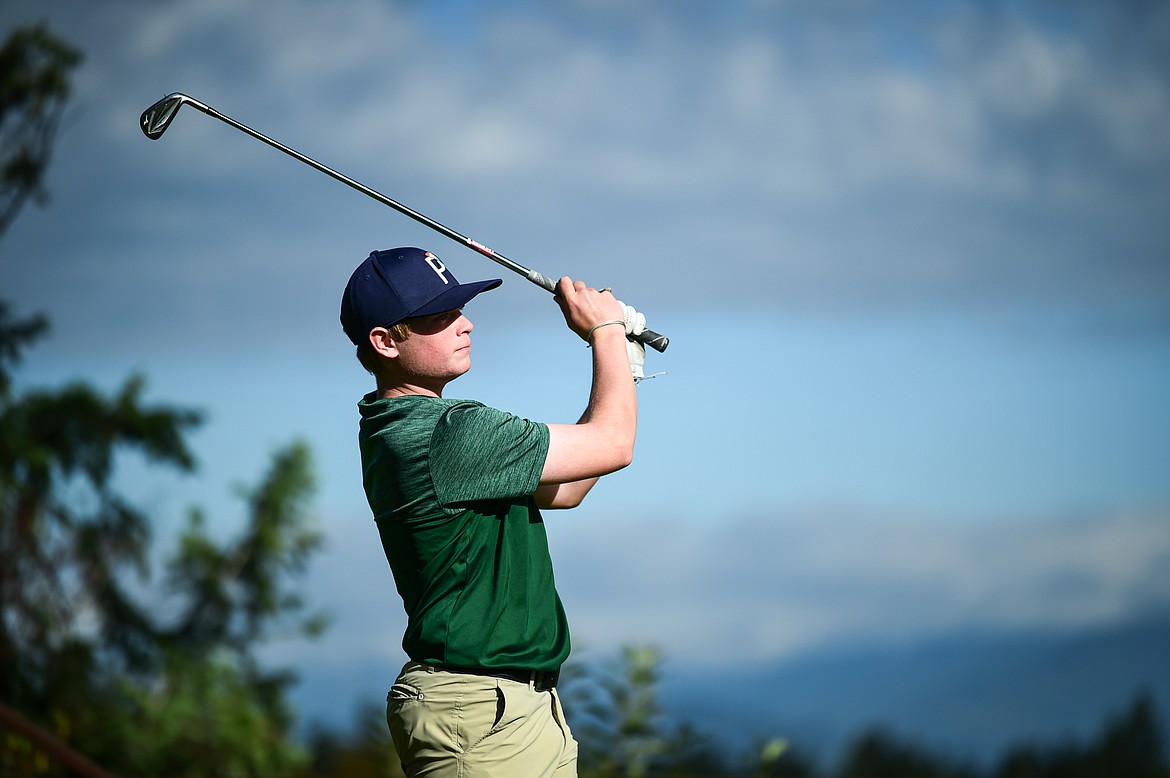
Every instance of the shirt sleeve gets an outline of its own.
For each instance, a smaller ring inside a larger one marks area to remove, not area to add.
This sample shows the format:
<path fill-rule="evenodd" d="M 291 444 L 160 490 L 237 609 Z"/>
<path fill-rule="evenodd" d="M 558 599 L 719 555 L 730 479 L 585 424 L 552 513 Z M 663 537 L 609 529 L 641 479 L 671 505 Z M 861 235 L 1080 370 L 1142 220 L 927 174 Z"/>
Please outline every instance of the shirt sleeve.
<path fill-rule="evenodd" d="M 443 506 L 497 499 L 513 499 L 533 494 L 538 486 L 549 447 L 549 427 L 476 403 L 461 403 L 451 407 L 441 417 L 431 437 L 430 466 L 436 495 Z"/>

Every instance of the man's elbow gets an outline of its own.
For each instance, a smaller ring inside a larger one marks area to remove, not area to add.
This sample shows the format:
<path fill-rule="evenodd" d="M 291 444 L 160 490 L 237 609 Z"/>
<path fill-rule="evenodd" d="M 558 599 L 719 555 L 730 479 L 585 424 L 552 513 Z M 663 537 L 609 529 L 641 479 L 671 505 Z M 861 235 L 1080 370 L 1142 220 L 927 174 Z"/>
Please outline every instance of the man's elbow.
<path fill-rule="evenodd" d="M 633 463 L 633 444 L 611 439 L 607 441 L 604 448 L 596 451 L 596 457 L 593 461 L 591 477 L 601 477 L 621 470 Z"/>
<path fill-rule="evenodd" d="M 613 471 L 621 470 L 632 464 L 634 455 L 634 442 L 632 438 L 627 442 L 623 442 L 617 445 L 613 453 Z"/>
<path fill-rule="evenodd" d="M 569 494 L 559 493 L 551 497 L 544 499 L 537 498 L 536 503 L 538 508 L 543 511 L 550 510 L 566 510 L 578 507 L 584 500 L 584 494 Z"/>
<path fill-rule="evenodd" d="M 576 492 L 566 495 L 558 495 L 558 499 L 548 506 L 549 509 L 562 510 L 574 509 L 582 504 L 586 495 L 582 492 Z"/>

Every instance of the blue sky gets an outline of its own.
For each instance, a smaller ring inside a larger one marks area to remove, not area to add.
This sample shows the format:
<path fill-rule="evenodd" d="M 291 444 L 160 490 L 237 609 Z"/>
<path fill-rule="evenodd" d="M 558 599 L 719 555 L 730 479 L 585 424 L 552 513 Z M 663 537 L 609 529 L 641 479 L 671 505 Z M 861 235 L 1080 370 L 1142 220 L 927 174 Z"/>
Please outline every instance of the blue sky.
<path fill-rule="evenodd" d="M 202 464 L 197 479 L 177 479 L 126 463 L 126 488 L 156 510 L 163 538 L 192 502 L 207 506 L 225 534 L 240 518 L 231 485 L 256 481 L 271 450 L 299 436 L 312 444 L 321 481 L 316 508 L 329 545 L 311 571 L 313 601 L 337 614 L 334 629 L 319 643 L 276 646 L 272 655 L 301 669 L 385 661 L 387 678 L 401 661 L 402 616 L 358 483 L 354 403 L 370 387 L 336 321 L 341 287 L 371 249 L 416 244 L 435 250 L 463 281 L 507 271 L 208 117 L 186 108 L 157 143 L 140 135 L 137 115 L 162 95 L 181 90 L 547 275 L 571 274 L 613 288 L 673 341 L 667 353 L 648 355 L 648 370 L 669 373 L 640 387 L 642 418 L 635 465 L 609 479 L 576 511 L 548 516 L 561 590 L 580 646 L 602 652 L 631 641 L 654 641 L 680 666 L 713 666 L 730 656 L 772 661 L 829 646 L 924 639 L 954 631 L 1111 626 L 1170 609 L 1170 296 L 1170 10 L 1164 4 L 1071 2 L 412 3 L 48 2 L 0 5 L 0 29 L 42 19 L 86 54 L 47 183 L 52 200 L 24 212 L 0 243 L 0 296 L 53 319 L 53 335 L 28 355 L 21 377 L 27 386 L 80 377 L 108 388 L 141 370 L 154 400 L 204 408 L 209 420 L 193 439 Z M 449 390 L 545 421 L 574 420 L 587 398 L 588 358 L 545 293 L 515 276 L 473 304 L 475 368 Z M 345 711 L 363 682 L 376 700 L 386 680 L 364 679 L 312 704 L 322 716 Z"/>

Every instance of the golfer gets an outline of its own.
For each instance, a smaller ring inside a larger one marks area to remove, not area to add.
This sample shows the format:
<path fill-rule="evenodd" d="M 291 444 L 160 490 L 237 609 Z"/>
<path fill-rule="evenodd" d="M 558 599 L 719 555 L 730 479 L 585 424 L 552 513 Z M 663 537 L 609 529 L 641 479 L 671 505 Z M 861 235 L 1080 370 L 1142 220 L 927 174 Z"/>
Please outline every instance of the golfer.
<path fill-rule="evenodd" d="M 634 377 L 640 377 L 645 350 L 625 336 L 643 331 L 645 317 L 616 300 L 612 293 L 561 277 L 554 297 L 569 327 L 592 348 L 592 385 L 587 408 L 577 424 L 539 424 L 473 401 L 444 398 L 447 384 L 470 370 L 472 324 L 462 309 L 475 295 L 501 285 L 498 279 L 461 284 L 435 255 L 414 247 L 373 252 L 354 272 L 344 291 L 340 319 L 361 363 L 376 379 L 376 389 L 359 401 L 359 435 L 364 487 L 408 621 L 402 645 L 409 659 L 388 694 L 387 719 L 395 747 L 407 776 L 577 776 L 577 745 L 566 723 L 556 688 L 559 670 L 570 651 L 569 628 L 555 585 L 541 510 L 577 506 L 599 478 L 632 462 L 637 413 Z"/>

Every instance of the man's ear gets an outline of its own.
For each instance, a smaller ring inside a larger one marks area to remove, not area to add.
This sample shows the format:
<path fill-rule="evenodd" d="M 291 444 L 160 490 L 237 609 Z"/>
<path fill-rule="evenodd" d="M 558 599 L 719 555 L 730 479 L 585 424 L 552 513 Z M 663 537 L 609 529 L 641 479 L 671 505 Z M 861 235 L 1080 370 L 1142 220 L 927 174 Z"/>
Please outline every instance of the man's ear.
<path fill-rule="evenodd" d="M 392 359 L 397 357 L 399 353 L 398 345 L 390 331 L 384 327 L 374 327 L 369 334 L 369 341 L 375 353 L 383 357 Z"/>

